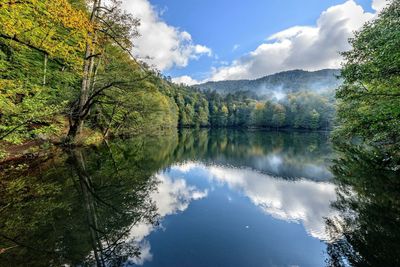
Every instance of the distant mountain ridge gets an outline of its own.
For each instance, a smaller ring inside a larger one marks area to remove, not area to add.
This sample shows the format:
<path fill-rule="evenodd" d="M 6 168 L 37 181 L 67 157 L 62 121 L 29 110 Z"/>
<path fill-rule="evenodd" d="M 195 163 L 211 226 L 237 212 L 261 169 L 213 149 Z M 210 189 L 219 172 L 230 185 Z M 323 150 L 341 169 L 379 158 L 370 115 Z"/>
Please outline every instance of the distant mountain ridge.
<path fill-rule="evenodd" d="M 222 94 L 234 93 L 240 91 L 248 91 L 256 94 L 260 96 L 280 92 L 287 94 L 288 93 L 293 93 L 301 91 L 312 91 L 321 92 L 332 91 L 338 87 L 342 82 L 338 77 L 340 73 L 340 69 L 325 69 L 317 71 L 313 71 L 295 70 L 287 71 L 265 76 L 261 78 L 252 80 L 229 80 L 225 81 L 209 82 L 193 86 L 203 91 L 215 91 Z"/>

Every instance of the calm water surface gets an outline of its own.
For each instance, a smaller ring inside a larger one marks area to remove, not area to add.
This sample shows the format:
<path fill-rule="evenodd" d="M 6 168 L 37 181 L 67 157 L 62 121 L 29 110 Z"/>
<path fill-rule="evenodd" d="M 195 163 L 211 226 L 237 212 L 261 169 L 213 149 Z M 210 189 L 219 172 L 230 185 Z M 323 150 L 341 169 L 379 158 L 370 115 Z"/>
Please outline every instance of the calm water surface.
<path fill-rule="evenodd" d="M 0 266 L 163 266 L 352 266 L 398 266 L 399 210 L 397 172 L 371 169 L 371 157 L 351 151 L 352 158 L 346 158 L 346 153 L 334 153 L 326 133 L 299 133 L 223 130 L 185 130 L 156 137 L 137 137 L 127 140 L 118 140 L 95 149 L 78 149 L 57 154 L 45 160 L 9 170 L 1 180 L 0 239 Z M 382 179 L 392 185 L 382 189 Z M 368 199 L 371 194 L 378 199 L 375 203 Z"/>

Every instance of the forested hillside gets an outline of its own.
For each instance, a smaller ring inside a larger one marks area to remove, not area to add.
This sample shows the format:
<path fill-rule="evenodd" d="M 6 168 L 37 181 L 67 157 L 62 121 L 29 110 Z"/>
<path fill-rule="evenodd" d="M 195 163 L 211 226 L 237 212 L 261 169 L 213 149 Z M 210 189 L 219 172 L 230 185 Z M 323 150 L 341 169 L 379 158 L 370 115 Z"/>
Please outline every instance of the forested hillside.
<path fill-rule="evenodd" d="M 214 91 L 223 94 L 233 93 L 239 91 L 247 91 L 259 97 L 267 98 L 274 95 L 279 97 L 279 94 L 286 94 L 299 92 L 303 91 L 321 93 L 332 93 L 341 83 L 341 79 L 338 78 L 340 74 L 340 70 L 332 69 L 323 69 L 325 70 L 314 71 L 314 72 L 299 70 L 287 71 L 278 73 L 253 80 L 233 80 L 227 81 L 209 82 L 193 86 L 205 91 Z"/>
<path fill-rule="evenodd" d="M 118 1 L 111 1 L 105 4 L 95 0 L 88 7 L 83 0 L 36 0 L 14 1 L 2 0 L 0 6 L 0 142 L 3 147 L 13 144 L 23 144 L 31 140 L 41 140 L 64 143 L 91 143 L 113 136 L 130 135 L 142 132 L 154 133 L 161 130 L 179 127 L 267 127 L 276 129 L 285 127 L 305 129 L 331 129 L 334 110 L 332 89 L 340 82 L 336 77 L 337 70 L 325 70 L 317 72 L 292 71 L 269 76 L 253 81 L 222 82 L 202 85 L 197 88 L 174 84 L 157 71 L 150 69 L 145 63 L 137 61 L 130 52 L 138 34 L 137 28 L 140 22 L 122 10 Z M 263 85 L 263 98 L 252 89 Z M 217 86 L 221 89 L 211 92 L 212 86 Z M 283 91 L 276 97 L 277 87 Z M 327 87 L 332 91 L 326 93 Z"/>
<path fill-rule="evenodd" d="M 215 127 L 263 127 L 276 129 L 281 128 L 312 129 L 331 129 L 335 111 L 334 102 L 325 97 L 311 92 L 301 92 L 288 95 L 279 101 L 275 99 L 265 100 L 254 98 L 246 92 L 238 92 L 225 95 L 221 95 L 215 92 L 197 92 L 193 91 L 185 96 L 180 96 L 177 102 L 179 107 L 179 126 L 184 127 L 206 126 Z M 186 90 L 190 92 L 190 88 Z"/>

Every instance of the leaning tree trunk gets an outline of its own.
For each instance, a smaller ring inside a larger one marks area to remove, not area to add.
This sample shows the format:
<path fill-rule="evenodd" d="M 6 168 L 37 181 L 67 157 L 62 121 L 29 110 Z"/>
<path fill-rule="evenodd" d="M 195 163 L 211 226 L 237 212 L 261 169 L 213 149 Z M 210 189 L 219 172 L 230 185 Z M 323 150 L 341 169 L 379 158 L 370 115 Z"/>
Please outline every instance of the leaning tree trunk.
<path fill-rule="evenodd" d="M 90 32 L 89 37 L 86 43 L 86 46 L 83 63 L 83 70 L 81 86 L 79 99 L 76 106 L 72 107 L 72 111 L 70 115 L 70 128 L 67 137 L 66 141 L 69 143 L 73 142 L 78 134 L 82 131 L 85 119 L 88 113 L 88 100 L 89 100 L 91 77 L 93 72 L 94 60 L 94 52 L 93 45 L 96 38 L 95 32 Z M 93 6 L 90 18 L 90 23 L 94 24 L 100 5 L 100 0 L 93 0 Z"/>

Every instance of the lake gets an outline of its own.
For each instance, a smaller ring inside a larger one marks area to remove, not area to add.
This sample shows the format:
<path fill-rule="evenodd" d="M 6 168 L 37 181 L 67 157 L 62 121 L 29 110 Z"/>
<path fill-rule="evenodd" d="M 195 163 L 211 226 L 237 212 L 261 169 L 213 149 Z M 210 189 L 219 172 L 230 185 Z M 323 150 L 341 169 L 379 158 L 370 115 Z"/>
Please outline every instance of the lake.
<path fill-rule="evenodd" d="M 232 130 L 186 130 L 155 136 L 139 136 L 126 140 L 115 140 L 96 148 L 77 149 L 55 153 L 47 158 L 7 169 L 1 179 L 0 214 L 0 266 L 179 266 L 385 266 L 400 266 L 399 231 L 400 214 L 398 170 L 391 170 L 375 162 L 373 153 L 352 148 L 333 148 L 328 132 L 284 132 Z"/>

